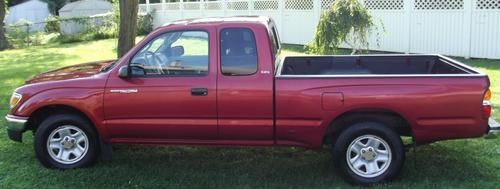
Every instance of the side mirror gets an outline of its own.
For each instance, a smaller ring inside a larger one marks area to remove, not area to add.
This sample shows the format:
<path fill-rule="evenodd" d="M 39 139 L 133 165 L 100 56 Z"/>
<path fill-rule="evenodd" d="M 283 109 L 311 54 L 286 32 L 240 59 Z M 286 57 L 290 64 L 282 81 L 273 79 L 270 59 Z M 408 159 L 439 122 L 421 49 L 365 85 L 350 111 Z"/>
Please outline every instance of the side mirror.
<path fill-rule="evenodd" d="M 129 67 L 127 66 L 123 66 L 119 69 L 118 74 L 118 76 L 121 78 L 128 78 L 130 76 L 129 71 Z"/>
<path fill-rule="evenodd" d="M 175 46 L 171 48 L 170 53 L 172 57 L 178 57 L 184 55 L 184 47 L 182 46 Z"/>

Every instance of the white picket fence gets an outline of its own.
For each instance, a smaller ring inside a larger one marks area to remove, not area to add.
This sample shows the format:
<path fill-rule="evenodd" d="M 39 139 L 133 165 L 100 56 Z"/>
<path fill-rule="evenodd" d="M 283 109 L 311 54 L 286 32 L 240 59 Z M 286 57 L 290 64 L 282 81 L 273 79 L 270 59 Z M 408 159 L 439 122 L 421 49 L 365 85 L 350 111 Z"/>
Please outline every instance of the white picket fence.
<path fill-rule="evenodd" d="M 385 28 L 385 32 L 377 37 L 373 34 L 370 40 L 370 49 L 375 50 L 408 53 L 438 53 L 453 56 L 500 59 L 500 0 L 360 0 L 371 13 L 375 19 L 380 19 Z M 140 12 L 154 12 L 155 28 L 171 21 L 190 18 L 217 17 L 241 15 L 261 15 L 270 16 L 276 21 L 281 38 L 284 43 L 295 44 L 306 44 L 312 40 L 321 12 L 332 4 L 336 0 L 227 0 L 191 2 L 166 2 L 151 4 L 146 0 L 146 4 L 140 4 Z M 378 37 L 379 43 L 375 42 Z"/>

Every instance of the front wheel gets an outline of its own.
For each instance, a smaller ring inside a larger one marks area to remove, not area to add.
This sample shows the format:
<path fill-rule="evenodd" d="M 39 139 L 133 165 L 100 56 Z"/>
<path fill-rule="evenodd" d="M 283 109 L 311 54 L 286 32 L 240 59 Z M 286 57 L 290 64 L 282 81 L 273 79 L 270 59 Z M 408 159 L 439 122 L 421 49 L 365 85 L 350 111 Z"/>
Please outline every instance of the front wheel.
<path fill-rule="evenodd" d="M 332 155 L 339 172 L 349 181 L 354 184 L 361 185 L 368 185 L 386 181 L 396 178 L 401 170 L 404 162 L 405 156 L 403 144 L 399 135 L 390 128 L 382 124 L 375 122 L 363 122 L 349 126 L 346 130 L 341 133 L 333 147 Z"/>
<path fill-rule="evenodd" d="M 60 114 L 49 117 L 42 122 L 35 133 L 35 137 L 34 146 L 37 158 L 45 167 L 60 169 L 68 169 L 84 167 L 90 165 L 95 162 L 97 155 L 98 142 L 96 133 L 90 123 L 85 119 L 79 116 L 68 114 Z"/>

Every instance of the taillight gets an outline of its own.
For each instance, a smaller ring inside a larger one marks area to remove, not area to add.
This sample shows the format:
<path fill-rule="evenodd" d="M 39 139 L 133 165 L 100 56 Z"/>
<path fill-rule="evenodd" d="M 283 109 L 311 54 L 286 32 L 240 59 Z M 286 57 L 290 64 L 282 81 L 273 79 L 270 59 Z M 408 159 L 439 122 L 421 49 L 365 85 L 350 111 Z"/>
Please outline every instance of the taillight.
<path fill-rule="evenodd" d="M 492 111 L 491 103 L 490 99 L 491 101 L 492 94 L 489 88 L 485 93 L 483 98 L 482 111 L 483 117 L 487 119 L 491 116 L 491 109 Z"/>

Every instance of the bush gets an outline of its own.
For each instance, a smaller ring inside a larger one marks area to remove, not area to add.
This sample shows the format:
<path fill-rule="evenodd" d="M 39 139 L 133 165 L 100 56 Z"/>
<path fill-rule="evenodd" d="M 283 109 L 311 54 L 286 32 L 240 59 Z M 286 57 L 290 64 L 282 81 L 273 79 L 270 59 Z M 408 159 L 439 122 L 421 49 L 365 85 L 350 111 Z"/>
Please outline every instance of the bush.
<path fill-rule="evenodd" d="M 50 33 L 60 33 L 60 21 L 58 17 L 56 16 L 49 16 L 45 21 L 45 32 Z"/>
<path fill-rule="evenodd" d="M 153 29 L 153 18 L 152 14 L 154 13 L 146 13 L 148 14 L 138 16 L 137 25 L 137 35 L 146 35 L 150 33 Z"/>
<path fill-rule="evenodd" d="M 81 25 L 81 31 L 75 34 L 63 34 L 63 33 L 54 40 L 52 42 L 68 43 L 72 43 L 76 42 L 97 40 L 104 39 L 115 38 L 117 37 L 118 25 L 114 21 L 113 16 L 107 15 L 109 16 L 97 17 L 78 17 L 62 19 L 59 19 L 60 22 L 65 22 L 70 24 L 72 23 Z"/>
<path fill-rule="evenodd" d="M 29 37 L 29 27 L 31 27 L 32 23 L 26 20 L 22 19 L 7 27 L 6 33 L 6 37 L 7 39 L 10 43 L 13 48 L 21 48 L 27 46 L 30 40 Z"/>
<path fill-rule="evenodd" d="M 107 16 L 102 18 L 102 21 L 97 21 L 100 23 L 90 23 L 90 27 L 85 30 L 87 31 L 84 31 L 84 34 L 88 35 L 91 40 L 107 39 L 112 38 L 116 38 L 118 33 L 118 23 L 115 22 L 112 16 Z"/>
<path fill-rule="evenodd" d="M 314 54 L 334 54 L 340 44 L 345 43 L 349 45 L 353 50 L 353 54 L 359 49 L 364 47 L 368 48 L 368 38 L 369 32 L 373 29 L 377 29 L 377 26 L 373 22 L 371 16 L 362 4 L 357 0 L 336 0 L 334 4 L 326 11 L 322 14 L 315 34 L 314 40 L 309 44 L 305 46 L 306 52 Z"/>

